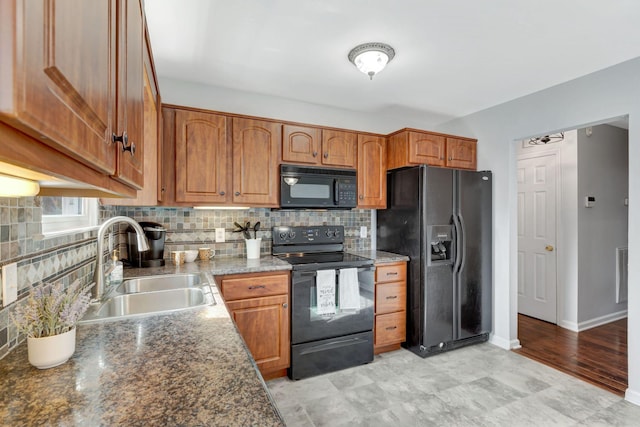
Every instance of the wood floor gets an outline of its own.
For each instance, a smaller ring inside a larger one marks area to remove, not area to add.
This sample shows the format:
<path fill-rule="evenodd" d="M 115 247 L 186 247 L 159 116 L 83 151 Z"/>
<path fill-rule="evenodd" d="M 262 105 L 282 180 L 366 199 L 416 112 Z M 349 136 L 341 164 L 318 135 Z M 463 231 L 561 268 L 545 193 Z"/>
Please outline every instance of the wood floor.
<path fill-rule="evenodd" d="M 570 331 L 550 323 L 519 314 L 518 319 L 518 335 L 522 348 L 514 351 L 518 353 L 617 394 L 623 396 L 628 384 L 627 371 L 627 320 L 624 319 L 578 333 Z"/>

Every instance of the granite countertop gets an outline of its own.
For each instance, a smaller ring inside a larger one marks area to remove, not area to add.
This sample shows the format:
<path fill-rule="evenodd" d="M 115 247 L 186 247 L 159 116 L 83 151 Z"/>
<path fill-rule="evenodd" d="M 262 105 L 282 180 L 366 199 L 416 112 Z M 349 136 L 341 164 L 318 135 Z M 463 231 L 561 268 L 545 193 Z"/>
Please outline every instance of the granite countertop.
<path fill-rule="evenodd" d="M 125 277 L 134 277 L 163 274 L 186 273 L 205 271 L 209 271 L 213 276 L 231 274 L 252 273 L 283 270 L 291 270 L 291 264 L 270 255 L 265 255 L 258 259 L 247 259 L 243 257 L 216 257 L 207 261 L 196 261 L 175 266 L 171 261 L 166 261 L 166 265 L 161 267 L 141 268 L 125 268 L 124 273 Z"/>
<path fill-rule="evenodd" d="M 216 289 L 213 290 L 217 304 L 193 310 L 78 326 L 76 352 L 66 364 L 46 370 L 39 370 L 28 364 L 26 343 L 20 346 L 0 361 L 0 425 L 65 425 L 69 426 L 106 425 L 145 425 L 280 426 L 285 425 L 258 371 L 231 319 Z M 208 262 L 198 262 L 177 266 L 168 265 L 160 269 L 125 270 L 125 276 L 163 273 L 209 271 L 220 274 L 288 269 L 268 256 L 255 261 L 243 259 L 225 258 Z"/>
<path fill-rule="evenodd" d="M 397 262 L 405 261 L 409 261 L 409 257 L 405 255 L 400 255 L 392 253 L 381 251 L 348 251 L 353 254 L 361 256 L 367 258 L 373 259 L 375 264 L 381 264 Z"/>

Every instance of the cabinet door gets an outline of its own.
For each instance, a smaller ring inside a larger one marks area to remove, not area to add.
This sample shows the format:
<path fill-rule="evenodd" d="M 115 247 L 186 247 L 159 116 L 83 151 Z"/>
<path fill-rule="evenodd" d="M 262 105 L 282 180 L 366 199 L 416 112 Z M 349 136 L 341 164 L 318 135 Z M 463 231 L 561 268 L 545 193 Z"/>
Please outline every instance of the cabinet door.
<path fill-rule="evenodd" d="M 258 366 L 263 374 L 268 371 L 287 368 L 289 365 L 290 355 L 288 295 L 274 296 L 226 302 L 227 306 L 238 329 Z"/>
<path fill-rule="evenodd" d="M 320 161 L 319 151 L 320 139 L 322 133 L 320 129 L 315 128 L 287 125 L 283 125 L 282 150 L 282 158 L 283 162 L 296 163 L 303 163 L 315 165 Z"/>
<path fill-rule="evenodd" d="M 357 170 L 358 190 L 358 208 L 386 208 L 386 141 L 384 137 L 380 137 L 364 135 L 358 135 L 358 166 Z"/>
<path fill-rule="evenodd" d="M 453 138 L 446 138 L 446 154 L 447 158 L 446 167 L 475 170 L 477 169 L 477 164 L 476 141 L 470 140 L 465 140 Z"/>
<path fill-rule="evenodd" d="M 325 165 L 350 168 L 356 168 L 357 135 L 351 132 L 347 132 L 330 130 L 323 130 L 322 137 L 322 163 Z"/>
<path fill-rule="evenodd" d="M 115 118 L 116 14 L 116 1 L 89 2 L 85 0 L 23 1 L 2 1 L 0 18 L 3 29 L 0 45 L 3 63 L 0 68 L 3 77 L 0 81 L 0 110 L 4 121 L 75 159 L 107 175 L 114 175 L 116 168 L 115 153 L 111 138 Z"/>
<path fill-rule="evenodd" d="M 281 142 L 281 134 L 282 125 L 278 123 L 233 117 L 233 203 L 248 206 L 265 206 L 278 207 L 279 202 L 278 197 L 279 172 L 278 167 L 279 160 L 278 155 Z"/>
<path fill-rule="evenodd" d="M 409 162 L 416 164 L 426 164 L 434 166 L 445 166 L 445 137 L 426 133 L 416 132 L 409 132 Z"/>
<path fill-rule="evenodd" d="M 224 203 L 227 199 L 228 154 L 227 145 L 227 121 L 226 116 L 182 110 L 175 110 L 175 162 L 176 202 L 193 202 Z"/>
<path fill-rule="evenodd" d="M 143 138 L 144 122 L 144 93 L 143 48 L 144 44 L 143 21 L 143 12 L 140 0 L 121 0 L 118 4 L 119 10 L 118 30 L 119 37 L 118 42 L 117 115 L 118 119 L 115 132 L 117 136 L 126 135 L 128 140 L 127 144 L 129 148 L 125 151 L 122 143 L 118 142 L 115 148 L 117 152 L 117 169 L 115 178 L 132 186 L 139 189 L 143 187 L 144 173 L 144 143 Z"/>

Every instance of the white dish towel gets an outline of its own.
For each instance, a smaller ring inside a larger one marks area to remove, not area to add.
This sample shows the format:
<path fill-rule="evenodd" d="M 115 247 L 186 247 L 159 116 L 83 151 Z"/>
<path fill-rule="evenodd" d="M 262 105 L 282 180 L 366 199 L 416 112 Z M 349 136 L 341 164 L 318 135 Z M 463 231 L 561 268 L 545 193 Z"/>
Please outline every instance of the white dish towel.
<path fill-rule="evenodd" d="M 335 297 L 336 293 L 335 270 L 318 270 L 316 276 L 316 290 L 317 312 L 318 315 L 332 314 L 336 314 Z"/>
<path fill-rule="evenodd" d="M 348 268 L 346 269 L 341 269 L 339 273 L 339 305 L 342 310 L 360 310 L 360 300 L 358 276 L 358 272 L 357 268 Z"/>

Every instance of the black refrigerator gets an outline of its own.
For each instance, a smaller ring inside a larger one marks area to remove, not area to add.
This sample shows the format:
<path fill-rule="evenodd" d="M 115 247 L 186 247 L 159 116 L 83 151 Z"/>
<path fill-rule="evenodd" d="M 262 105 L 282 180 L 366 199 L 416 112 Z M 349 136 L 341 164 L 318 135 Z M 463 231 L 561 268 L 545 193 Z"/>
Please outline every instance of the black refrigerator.
<path fill-rule="evenodd" d="M 492 177 L 489 171 L 477 172 L 421 166 L 388 171 L 387 176 L 388 191 L 387 209 L 377 211 L 377 249 L 409 256 L 407 279 L 407 338 L 405 346 L 420 356 L 424 357 L 488 339 L 492 324 Z"/>

